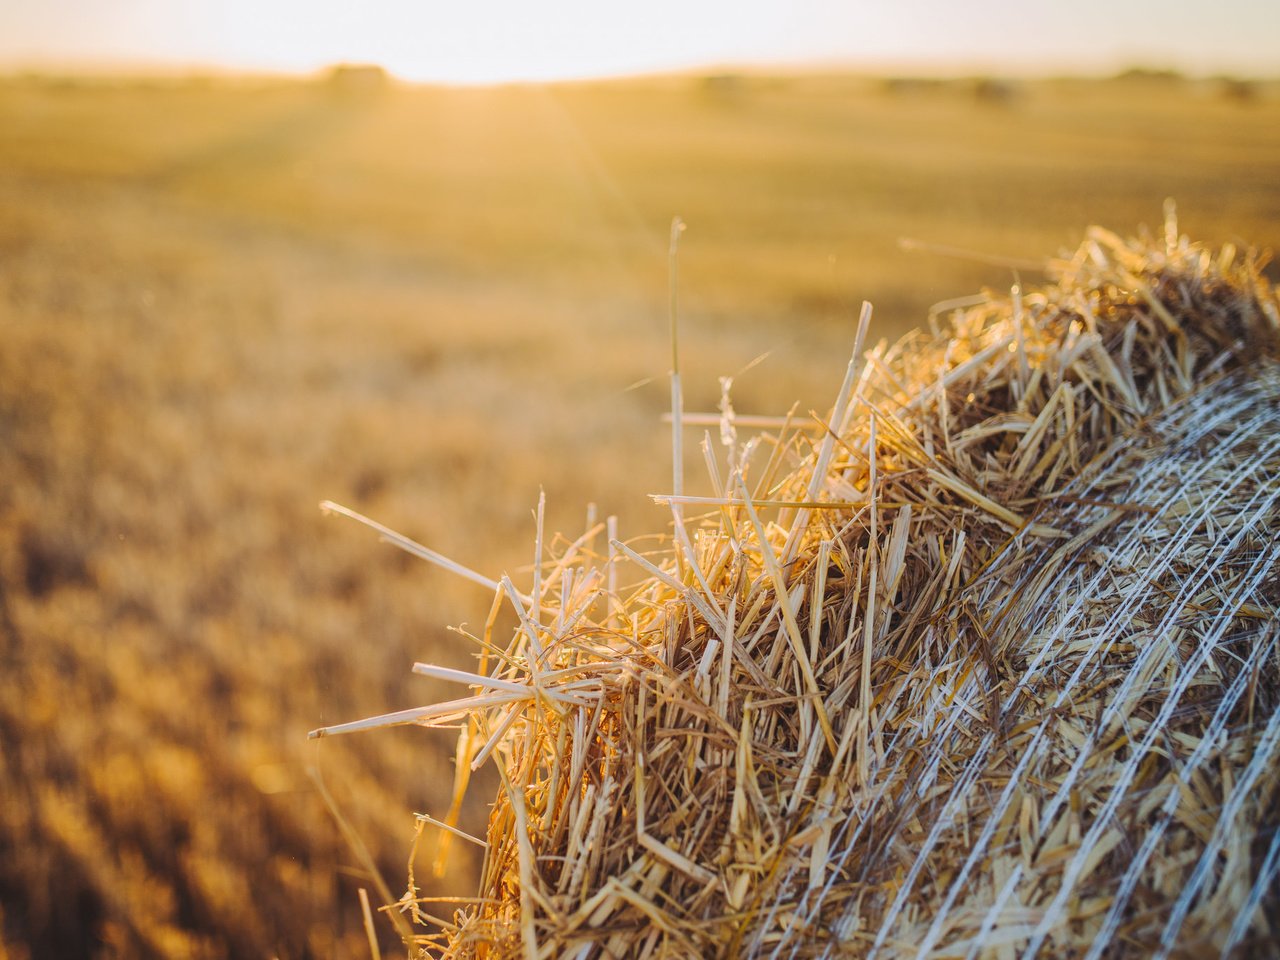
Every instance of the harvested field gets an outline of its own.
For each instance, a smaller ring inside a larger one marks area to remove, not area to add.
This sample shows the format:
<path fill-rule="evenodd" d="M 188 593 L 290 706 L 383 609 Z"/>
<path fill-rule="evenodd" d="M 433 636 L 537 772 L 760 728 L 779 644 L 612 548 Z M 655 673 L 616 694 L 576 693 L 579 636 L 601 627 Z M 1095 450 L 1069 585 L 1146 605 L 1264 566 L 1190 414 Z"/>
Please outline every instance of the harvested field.
<path fill-rule="evenodd" d="M 1249 100 L 1223 98 L 1213 82 L 1091 79 L 1028 80 L 1005 102 L 977 98 L 972 80 L 900 86 L 872 76 L 745 76 L 726 86 L 695 75 L 476 90 L 392 84 L 368 97 L 334 96 L 333 84 L 297 78 L 13 75 L 0 78 L 0 815 L 0 956 L 30 958 L 368 958 L 357 890 L 372 887 L 307 776 L 315 767 L 383 873 L 399 889 L 418 811 L 443 820 L 450 806 L 456 738 L 418 729 L 308 742 L 310 728 L 465 694 L 453 682 L 410 674 L 415 660 L 475 672 L 474 643 L 447 625 L 482 631 L 492 593 L 420 562 L 315 509 L 330 497 L 528 593 L 539 487 L 546 490 L 545 529 L 579 532 L 591 501 L 636 551 L 660 550 L 671 512 L 645 495 L 670 491 L 665 277 L 670 216 L 689 220 L 681 251 L 681 368 L 689 410 L 715 410 L 719 375 L 732 375 L 739 430 L 798 401 L 797 427 L 836 396 L 864 297 L 876 305 L 866 344 L 898 339 L 941 299 L 1042 280 L 1024 261 L 1074 247 L 1088 225 L 1158 224 L 1162 198 L 1176 196 L 1183 231 L 1208 243 L 1280 249 L 1280 86 L 1260 81 Z M 426 829 L 415 871 L 422 896 L 476 891 L 484 850 L 455 841 L 444 877 L 433 876 L 434 834 Z M 483 836 L 498 778 L 490 765 L 477 772 L 458 828 Z M 686 429 L 687 494 L 714 495 L 700 476 L 699 429 Z M 504 640 L 515 616 L 508 604 L 494 628 Z M 621 588 L 646 572 L 616 563 Z M 979 259 L 937 254 L 937 247 L 981 252 Z M 899 237 L 920 239 L 929 249 L 901 250 Z"/>
<path fill-rule="evenodd" d="M 493 763 L 501 782 L 487 831 L 480 889 L 451 911 L 408 892 L 391 914 L 431 954 L 450 957 L 873 956 L 1259 956 L 1276 950 L 1280 857 L 1280 311 L 1255 259 L 1230 247 L 1211 251 L 1179 236 L 1171 211 L 1164 238 L 1126 241 L 1095 228 L 1073 257 L 1052 264 L 1053 283 L 959 309 L 931 332 L 862 351 L 869 306 L 835 405 L 822 416 L 788 416 L 769 434 L 747 436 L 727 399 L 703 448 L 713 496 L 686 497 L 677 455 L 668 548 L 641 552 L 596 523 L 573 542 L 540 551 L 527 595 L 506 578 L 490 586 L 519 619 L 512 636 L 479 635 L 474 673 L 419 663 L 414 672 L 458 684 L 458 700 L 316 731 L 318 736 L 402 723 L 459 728 L 459 792 L 469 769 Z M 678 369 L 672 374 L 675 450 L 684 421 Z M 420 841 L 438 844 L 447 826 L 421 819 Z"/>

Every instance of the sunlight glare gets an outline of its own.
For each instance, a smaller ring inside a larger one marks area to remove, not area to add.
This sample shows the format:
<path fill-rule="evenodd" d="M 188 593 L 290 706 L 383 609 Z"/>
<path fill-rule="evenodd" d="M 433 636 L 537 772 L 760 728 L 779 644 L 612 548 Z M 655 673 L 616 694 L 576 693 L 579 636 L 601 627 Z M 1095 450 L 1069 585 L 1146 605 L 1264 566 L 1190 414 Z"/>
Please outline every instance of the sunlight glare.
<path fill-rule="evenodd" d="M 38 3 L 0 3 L 0 65 L 101 64 L 311 73 L 338 62 L 373 62 L 405 80 L 465 84 L 571 79 L 691 69 L 780 68 L 837 64 L 867 70 L 1021 73 L 1114 71 L 1137 63 L 1199 71 L 1274 73 L 1274 38 L 1280 28 L 1280 4 L 1259 4 L 1254 0 L 1225 0 L 1211 8 L 1194 0 L 1078 0 L 1069 8 L 1029 5 L 1022 0 L 978 0 L 964 5 L 933 0 L 837 4 L 822 0 L 616 0 L 543 0 L 539 4 L 518 0 L 368 0 L 360 5 L 327 0 L 189 0 L 180 4 L 167 0 L 42 0 Z"/>
<path fill-rule="evenodd" d="M 559 0 L 541 5 L 499 0 L 449 4 L 383 0 L 345 8 L 282 0 L 254 14 L 255 30 L 243 30 L 245 0 L 233 0 L 220 8 L 220 46 L 227 51 L 224 58 L 244 67 L 267 66 L 295 70 L 313 69 L 338 60 L 360 60 L 380 64 L 403 79 L 468 84 L 561 79 L 676 69 L 715 58 L 721 49 L 743 58 L 767 56 L 771 43 L 776 46 L 790 16 L 780 4 L 756 1 L 732 4 L 717 0 L 692 7 L 668 0 L 653 0 L 645 4 L 602 4 L 588 0 Z"/>

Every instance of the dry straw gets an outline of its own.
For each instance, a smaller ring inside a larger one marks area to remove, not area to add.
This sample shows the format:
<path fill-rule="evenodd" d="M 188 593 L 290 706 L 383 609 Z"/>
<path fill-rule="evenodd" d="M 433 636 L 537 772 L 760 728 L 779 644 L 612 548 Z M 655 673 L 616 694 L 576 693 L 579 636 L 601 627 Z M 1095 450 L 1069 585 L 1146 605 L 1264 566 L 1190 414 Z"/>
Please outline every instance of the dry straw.
<path fill-rule="evenodd" d="M 419 664 L 416 672 L 459 683 L 459 700 L 320 731 L 322 735 L 390 723 L 460 726 L 458 803 L 422 829 L 450 836 L 469 770 L 492 761 L 502 781 L 484 841 L 482 888 L 448 919 L 430 919 L 413 886 L 393 909 L 420 919 L 412 949 L 443 957 L 935 957 L 1255 955 L 1275 951 L 1280 935 L 1280 537 L 1280 313 L 1254 257 L 1188 244 L 1171 219 L 1163 241 L 1125 240 L 1095 228 L 1073 258 L 1053 263 L 1054 284 L 956 310 L 946 330 L 855 353 L 833 411 L 741 442 L 730 404 L 719 415 L 723 445 L 705 441 L 711 496 L 670 495 L 675 529 L 667 553 L 643 555 L 597 526 L 561 552 L 540 553 L 529 595 L 500 580 L 474 674 Z M 519 627 L 506 645 L 492 637 L 500 604 L 515 608 Z"/>

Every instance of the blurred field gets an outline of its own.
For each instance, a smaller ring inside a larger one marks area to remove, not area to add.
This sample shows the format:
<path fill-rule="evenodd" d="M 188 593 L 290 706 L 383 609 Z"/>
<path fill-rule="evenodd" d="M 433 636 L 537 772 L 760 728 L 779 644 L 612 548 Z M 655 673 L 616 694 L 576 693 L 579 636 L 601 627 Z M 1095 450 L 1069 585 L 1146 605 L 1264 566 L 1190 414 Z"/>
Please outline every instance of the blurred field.
<path fill-rule="evenodd" d="M 690 223 L 681 251 L 682 348 L 688 410 L 713 408 L 718 381 L 773 351 L 734 384 L 739 413 L 828 405 L 849 348 L 858 302 L 876 303 L 873 336 L 893 337 L 923 319 L 935 301 L 1013 282 L 1010 268 L 898 250 L 899 236 L 1015 258 L 1039 258 L 1073 245 L 1091 221 L 1122 230 L 1159 222 L 1164 197 L 1177 197 L 1182 228 L 1198 239 L 1280 247 L 1280 95 L 1164 80 L 1044 81 L 1009 88 L 812 76 L 676 78 L 537 88 L 341 92 L 324 83 L 245 80 L 0 80 L 0 957 L 366 957 L 355 888 L 368 885 L 304 773 L 316 766 L 398 891 L 418 811 L 443 815 L 452 778 L 452 742 L 444 732 L 405 731 L 306 743 L 308 728 L 457 695 L 407 672 L 414 658 L 465 667 L 471 652 L 446 625 L 483 622 L 490 597 L 375 542 L 359 527 L 319 516 L 318 500 L 339 499 L 481 571 L 527 579 L 539 486 L 549 495 L 548 528 L 578 534 L 588 501 L 622 517 L 623 536 L 663 530 L 663 517 L 643 496 L 671 486 L 661 413 L 667 407 L 666 234 L 674 213 Z M 476 864 L 461 845 L 449 883 L 438 886 L 419 857 L 424 893 L 470 889 Z M 483 833 L 489 783 L 481 781 L 461 826 Z"/>

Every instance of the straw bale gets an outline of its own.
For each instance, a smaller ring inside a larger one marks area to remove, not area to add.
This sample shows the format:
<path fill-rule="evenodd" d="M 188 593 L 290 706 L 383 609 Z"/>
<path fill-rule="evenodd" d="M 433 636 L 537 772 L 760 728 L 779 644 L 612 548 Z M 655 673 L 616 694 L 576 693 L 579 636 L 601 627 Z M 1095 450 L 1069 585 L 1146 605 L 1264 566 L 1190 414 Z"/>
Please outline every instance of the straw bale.
<path fill-rule="evenodd" d="M 674 495 L 670 548 L 644 555 L 599 525 L 563 550 L 541 552 L 530 594 L 491 580 L 496 600 L 474 674 L 418 664 L 418 672 L 457 681 L 466 695 L 452 702 L 319 731 L 328 734 L 394 722 L 460 726 L 459 796 L 470 768 L 490 761 L 502 779 L 489 824 L 481 890 L 433 927 L 412 886 L 395 909 L 420 919 L 415 948 L 443 957 L 937 957 L 1246 955 L 1273 952 L 1280 941 L 1280 536 L 1280 311 L 1256 257 L 1190 244 L 1170 223 L 1162 242 L 1122 239 L 1096 228 L 1043 288 L 990 297 L 891 347 L 856 348 L 833 410 L 743 439 L 728 403 L 719 417 L 723 444 L 704 443 L 712 496 Z M 514 606 L 520 625 L 506 645 L 491 636 L 499 603 Z M 639 574 L 638 585 L 619 591 L 622 566 Z M 424 827 L 444 838 L 452 816 Z"/>

